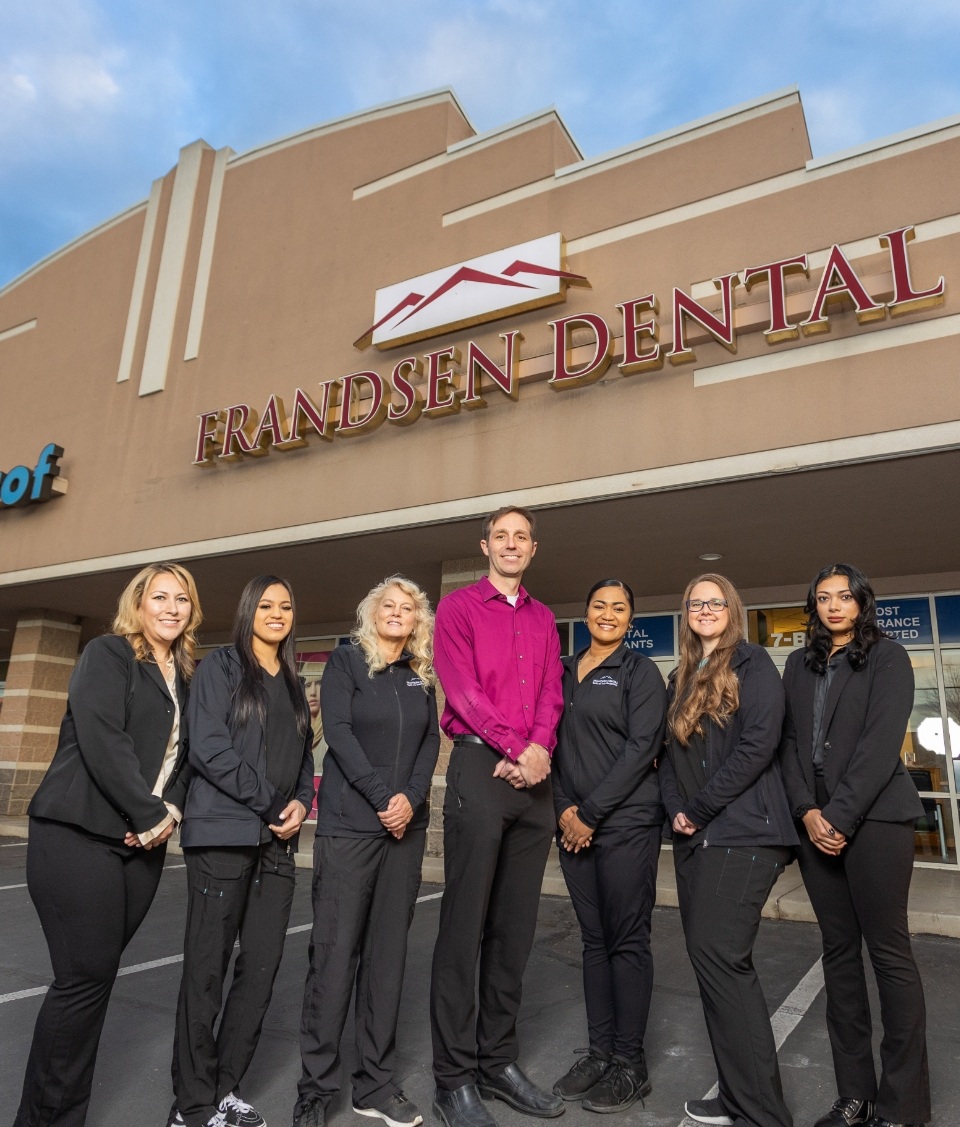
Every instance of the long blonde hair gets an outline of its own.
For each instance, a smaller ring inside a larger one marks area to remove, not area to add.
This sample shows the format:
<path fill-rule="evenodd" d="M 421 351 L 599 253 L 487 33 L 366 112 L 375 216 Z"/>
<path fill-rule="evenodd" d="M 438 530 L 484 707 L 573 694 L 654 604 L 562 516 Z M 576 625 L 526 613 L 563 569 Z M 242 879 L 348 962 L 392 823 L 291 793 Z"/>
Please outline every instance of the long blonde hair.
<path fill-rule="evenodd" d="M 707 573 L 690 580 L 682 598 L 679 628 L 679 663 L 674 676 L 674 693 L 668 712 L 668 724 L 671 735 L 681 744 L 687 745 L 693 733 L 703 734 L 702 720 L 705 716 L 724 727 L 739 706 L 739 682 L 731 667 L 731 659 L 738 644 L 743 640 L 744 608 L 737 590 L 727 578 L 715 573 Z M 704 654 L 701 640 L 690 626 L 686 604 L 693 589 L 703 582 L 710 582 L 719 587 L 727 603 L 728 624 L 706 663 L 701 666 Z"/>
<path fill-rule="evenodd" d="M 357 611 L 357 624 L 350 636 L 363 650 L 370 678 L 387 667 L 387 663 L 380 651 L 376 626 L 376 614 L 389 587 L 397 587 L 414 603 L 416 614 L 414 628 L 404 647 L 412 656 L 411 669 L 422 679 L 425 691 L 436 683 L 436 677 L 433 667 L 433 635 L 434 617 L 427 596 L 418 585 L 401 575 L 395 573 L 373 587 L 359 605 Z"/>
<path fill-rule="evenodd" d="M 191 574 L 179 563 L 159 562 L 145 567 L 133 577 L 124 589 L 118 601 L 117 610 L 111 625 L 112 633 L 126 638 L 133 648 L 137 661 L 153 660 L 152 652 L 143 634 L 143 622 L 140 610 L 144 594 L 153 579 L 159 574 L 171 574 L 187 592 L 191 602 L 191 611 L 185 629 L 172 644 L 171 651 L 180 674 L 188 682 L 192 676 L 195 664 L 196 632 L 203 620 L 195 583 Z"/>

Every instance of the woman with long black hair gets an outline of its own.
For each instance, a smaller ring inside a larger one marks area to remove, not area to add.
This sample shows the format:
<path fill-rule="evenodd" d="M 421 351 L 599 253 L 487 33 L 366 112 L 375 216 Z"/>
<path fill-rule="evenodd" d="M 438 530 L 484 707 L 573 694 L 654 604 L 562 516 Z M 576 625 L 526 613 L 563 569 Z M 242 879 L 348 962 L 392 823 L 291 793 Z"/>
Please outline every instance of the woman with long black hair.
<path fill-rule="evenodd" d="M 914 696 L 914 678 L 909 656 L 902 646 L 883 635 L 877 624 L 875 595 L 865 574 L 842 562 L 824 567 L 811 583 L 806 604 L 806 646 L 790 655 L 785 669 L 786 713 L 781 759 L 789 800 L 801 827 L 799 864 L 822 933 L 828 1028 L 839 1097 L 816 1127 L 921 1125 L 931 1116 L 923 988 L 911 949 L 906 908 L 914 860 L 914 819 L 923 815 L 922 803 L 900 757 Z M 865 939 L 880 995 L 883 1036 L 880 1047 L 881 1076 L 878 1085 L 873 1055 L 870 1010 L 861 953 Z"/>
<path fill-rule="evenodd" d="M 590 637 L 590 645 L 563 661 L 564 708 L 550 776 L 558 822 L 561 867 L 580 925 L 583 944 L 583 983 L 590 1045 L 552 1089 L 566 1101 L 581 1100 L 584 1109 L 601 1113 L 624 1111 L 651 1091 L 644 1051 L 644 1038 L 654 982 L 650 935 L 664 812 L 654 765 L 663 737 L 667 697 L 662 676 L 653 662 L 624 643 L 634 614 L 634 592 L 620 579 L 604 579 L 593 585 L 586 599 L 584 618 Z"/>
<path fill-rule="evenodd" d="M 686 1113 L 695 1122 L 740 1127 L 792 1127 L 792 1118 L 784 1102 L 774 1040 L 766 1003 L 751 957 L 763 906 L 798 842 L 777 759 L 784 707 L 782 683 L 771 658 L 762 648 L 744 640 L 745 610 L 734 585 L 722 575 L 704 574 L 690 582 L 684 594 L 679 631 L 679 665 L 670 678 L 667 740 L 658 763 L 663 800 L 674 829 L 673 849 L 680 911 L 687 949 L 696 974 L 718 1076 L 718 1098 L 687 1101 Z"/>
<path fill-rule="evenodd" d="M 312 737 L 308 705 L 295 669 L 294 600 L 289 583 L 269 574 L 251 580 L 244 589 L 235 616 L 232 645 L 215 650 L 198 665 L 190 707 L 190 760 L 195 772 L 188 792 L 181 838 L 187 869 L 189 894 L 184 944 L 184 967 L 178 1007 L 172 1069 L 175 1099 L 169 1123 L 175 1127 L 262 1127 L 264 1120 L 237 1091 L 254 1053 L 280 961 L 294 890 L 296 845 L 301 824 L 311 806 L 313 795 Z M 227 968 L 238 935 L 240 946 L 218 1033 L 214 1035 Z"/>

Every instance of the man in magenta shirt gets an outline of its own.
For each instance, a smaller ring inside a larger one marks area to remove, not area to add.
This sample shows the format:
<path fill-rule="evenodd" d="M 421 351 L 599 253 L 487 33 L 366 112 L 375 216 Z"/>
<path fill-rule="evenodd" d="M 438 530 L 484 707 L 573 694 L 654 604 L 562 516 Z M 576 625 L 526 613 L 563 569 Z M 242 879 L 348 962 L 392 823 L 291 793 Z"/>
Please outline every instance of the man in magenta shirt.
<path fill-rule="evenodd" d="M 431 1015 L 437 1093 L 434 1108 L 448 1127 L 497 1127 L 481 1098 L 500 1098 L 521 1113 L 548 1118 L 563 1113 L 563 1101 L 533 1084 L 519 1068 L 516 1025 L 524 969 L 532 946 L 541 884 L 555 823 L 548 775 L 562 703 L 559 637 L 552 613 L 526 593 L 520 582 L 536 551 L 533 514 L 512 506 L 498 510 L 484 521 L 481 548 L 489 560 L 489 573 L 476 584 L 450 593 L 438 604 L 434 644 L 435 665 L 446 699 L 441 725 L 453 742 L 444 805 L 445 887 L 433 963 Z M 479 1008 L 474 993 L 479 958 Z"/>

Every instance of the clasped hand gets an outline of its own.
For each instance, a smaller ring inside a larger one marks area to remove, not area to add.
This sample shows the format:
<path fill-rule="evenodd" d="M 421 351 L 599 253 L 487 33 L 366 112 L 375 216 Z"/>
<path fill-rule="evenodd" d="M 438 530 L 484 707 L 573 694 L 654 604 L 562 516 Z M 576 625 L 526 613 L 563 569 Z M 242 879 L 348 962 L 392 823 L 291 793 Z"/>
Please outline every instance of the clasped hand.
<path fill-rule="evenodd" d="M 279 816 L 281 824 L 267 826 L 279 840 L 286 841 L 293 837 L 300 829 L 301 825 L 307 814 L 305 806 L 295 798 L 288 803 Z"/>
<path fill-rule="evenodd" d="M 823 818 L 819 809 L 813 808 L 804 814 L 802 819 L 810 840 L 820 851 L 831 856 L 838 856 L 848 843 L 844 834 L 835 828 Z"/>
<path fill-rule="evenodd" d="M 531 743 L 514 762 L 504 756 L 498 763 L 493 773 L 494 777 L 502 778 L 517 789 L 521 789 L 534 786 L 546 779 L 551 769 L 551 761 L 549 753 L 542 745 Z"/>
<path fill-rule="evenodd" d="M 406 828 L 413 816 L 414 811 L 411 804 L 405 795 L 400 792 L 391 797 L 387 807 L 384 811 L 378 812 L 378 816 L 384 827 L 398 840 L 402 838 Z"/>
<path fill-rule="evenodd" d="M 594 830 L 579 819 L 577 806 L 569 806 L 560 816 L 558 822 L 561 833 L 561 845 L 566 851 L 577 853 L 582 849 L 590 846 Z"/>

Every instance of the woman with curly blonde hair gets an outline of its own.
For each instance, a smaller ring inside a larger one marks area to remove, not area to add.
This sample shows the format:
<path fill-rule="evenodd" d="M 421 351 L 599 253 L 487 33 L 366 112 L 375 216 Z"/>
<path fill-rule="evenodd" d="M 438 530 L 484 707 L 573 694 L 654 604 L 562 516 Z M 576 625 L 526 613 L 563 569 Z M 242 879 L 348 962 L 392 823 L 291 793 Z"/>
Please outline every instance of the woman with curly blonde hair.
<path fill-rule="evenodd" d="M 763 904 L 798 842 L 777 759 L 785 697 L 778 672 L 766 651 L 744 640 L 744 607 L 736 590 L 727 578 L 710 572 L 691 581 L 684 594 L 679 629 L 680 660 L 669 685 L 668 736 L 658 764 L 662 797 L 674 830 L 673 848 L 679 905 L 688 953 L 695 970 L 718 1074 L 718 1098 L 687 1101 L 686 1114 L 696 1122 L 743 1127 L 792 1127 L 792 1118 L 784 1102 L 775 1045 L 766 1004 L 751 958 Z"/>
<path fill-rule="evenodd" d="M 86 644 L 71 677 L 55 756 L 30 805 L 27 883 L 48 944 L 55 978 L 38 1015 L 15 1127 L 37 1127 L 41 1124 L 83 1125 L 87 1114 L 100 1035 L 122 953 L 144 919 L 159 885 L 168 838 L 181 818 L 189 773 L 181 719 L 194 663 L 197 630 L 202 618 L 194 581 L 187 570 L 175 563 L 158 563 L 143 568 L 124 588 L 111 631 Z"/>
<path fill-rule="evenodd" d="M 327 1106 L 340 1087 L 340 1041 L 355 981 L 356 1067 L 352 1077 L 353 1107 L 358 1114 L 381 1119 L 391 1127 L 413 1127 L 423 1121 L 419 1111 L 402 1093 L 395 1079 L 397 1029 L 406 952 L 406 938 L 419 888 L 429 810 L 426 801 L 440 747 L 432 659 L 433 616 L 425 593 L 408 579 L 394 574 L 375 586 L 359 604 L 352 644 L 340 646 L 329 657 L 321 684 L 321 715 L 328 746 L 320 792 L 314 853 L 313 926 L 300 1036 L 303 1069 L 293 1119 L 295 1127 L 323 1127 Z"/>

